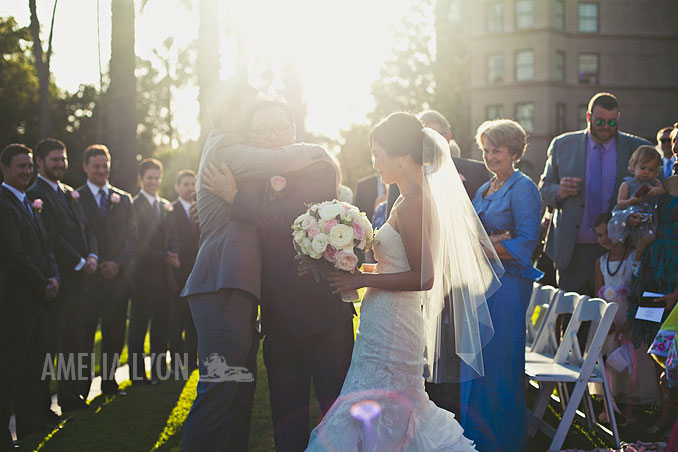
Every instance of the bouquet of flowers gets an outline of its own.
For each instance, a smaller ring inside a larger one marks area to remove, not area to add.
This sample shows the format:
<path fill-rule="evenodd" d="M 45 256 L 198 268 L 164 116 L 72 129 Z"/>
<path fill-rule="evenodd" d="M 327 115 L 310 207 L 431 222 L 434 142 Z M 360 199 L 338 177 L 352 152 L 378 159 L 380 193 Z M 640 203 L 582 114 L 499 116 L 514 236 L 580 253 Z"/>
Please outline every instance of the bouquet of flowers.
<path fill-rule="evenodd" d="M 326 277 L 328 271 L 334 268 L 352 273 L 364 263 L 366 251 L 372 248 L 373 240 L 373 231 L 372 226 L 365 213 L 348 203 L 333 200 L 317 204 L 310 205 L 307 211 L 296 219 L 292 226 L 293 243 L 298 255 L 300 276 L 309 272 L 313 275 L 317 283 L 321 276 Z M 357 290 L 350 293 L 342 293 L 342 300 L 348 302 L 354 301 L 359 298 Z"/>

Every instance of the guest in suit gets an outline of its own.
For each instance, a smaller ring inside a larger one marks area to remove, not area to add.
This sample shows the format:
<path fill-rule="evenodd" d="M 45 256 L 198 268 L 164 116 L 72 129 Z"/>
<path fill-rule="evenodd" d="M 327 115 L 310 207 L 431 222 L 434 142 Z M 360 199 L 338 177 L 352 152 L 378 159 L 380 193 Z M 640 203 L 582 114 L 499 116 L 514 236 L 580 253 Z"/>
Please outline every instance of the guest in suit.
<path fill-rule="evenodd" d="M 542 197 L 547 205 L 554 207 L 553 222 L 547 238 L 546 253 L 555 263 L 559 288 L 593 296 L 594 288 L 595 262 L 604 250 L 597 243 L 593 223 L 599 214 L 612 210 L 621 183 L 628 174 L 628 162 L 633 152 L 641 145 L 650 144 L 646 140 L 618 131 L 620 112 L 616 97 L 609 93 L 597 93 L 589 102 L 587 114 L 588 129 L 561 135 L 553 139 L 547 152 L 548 156 L 540 184 Z"/>
<path fill-rule="evenodd" d="M 387 199 L 387 189 L 381 181 L 378 175 L 376 174 L 360 179 L 357 183 L 354 198 L 356 207 L 366 214 L 370 221 L 373 217 L 376 206 Z"/>
<path fill-rule="evenodd" d="M 133 276 L 134 292 L 130 312 L 130 317 L 128 347 L 130 352 L 131 374 L 132 384 L 147 384 L 167 378 L 166 355 L 169 337 L 169 321 L 172 296 L 170 285 L 174 283 L 173 269 L 179 268 L 179 240 L 174 224 L 171 203 L 157 194 L 162 177 L 162 162 L 148 157 L 139 163 L 139 182 L 142 190 L 132 199 L 137 223 L 138 243 L 133 262 Z M 144 363 L 144 342 L 150 323 L 151 379 L 147 380 Z"/>
<path fill-rule="evenodd" d="M 659 130 L 657 134 L 657 148 L 660 152 L 662 156 L 662 162 L 660 176 L 661 180 L 665 180 L 672 176 L 674 171 L 674 166 L 676 162 L 676 156 L 672 153 L 671 133 L 674 127 L 668 126 Z"/>
<path fill-rule="evenodd" d="M 477 129 L 476 140 L 483 153 L 485 164 L 494 177 L 480 187 L 473 200 L 473 204 L 506 271 L 501 278 L 501 288 L 487 300 L 495 335 L 483 348 L 484 376 L 470 380 L 462 366 L 462 372 L 460 421 L 468 438 L 474 441 L 479 452 L 526 451 L 526 407 L 524 374 L 525 316 L 534 281 L 539 280 L 543 274 L 531 265 L 531 256 L 539 237 L 541 200 L 538 188 L 531 179 L 516 169 L 516 163 L 524 154 L 527 144 L 525 130 L 513 120 L 500 119 L 485 122 Z"/>
<path fill-rule="evenodd" d="M 342 302 L 339 296 L 333 294 L 325 281 L 316 282 L 310 275 L 299 277 L 290 231 L 293 220 L 307 210 L 307 204 L 335 199 L 338 179 L 336 169 L 328 155 L 324 160 L 301 170 L 274 177 L 265 182 L 266 191 L 265 200 L 257 200 L 246 193 L 238 191 L 237 183 L 230 172 L 215 183 L 209 180 L 205 182 L 232 205 L 232 219 L 257 227 L 262 241 L 263 268 L 262 311 L 264 342 L 264 360 L 267 370 L 276 450 L 280 452 L 296 452 L 305 450 L 309 439 L 309 394 L 312 380 L 323 413 L 327 411 L 338 396 L 350 363 L 353 345 L 352 304 Z M 253 144 L 268 148 L 274 148 L 293 143 L 296 137 L 293 111 L 286 103 L 275 101 L 262 101 L 251 112 L 250 139 Z"/>
<path fill-rule="evenodd" d="M 4 426 L 0 432 L 0 450 L 13 448 L 14 444 L 9 429 L 4 427 L 9 425 L 10 418 L 12 411 L 10 367 L 11 356 L 9 347 L 10 339 L 8 332 L 10 322 L 8 322 L 10 314 L 8 307 L 9 301 L 7 297 L 9 270 L 8 257 L 4 252 L 0 254 L 0 425 Z"/>
<path fill-rule="evenodd" d="M 184 363 L 190 373 L 197 368 L 197 335 L 186 297 L 181 297 L 180 293 L 183 288 L 195 262 L 199 246 L 200 234 L 198 224 L 190 215 L 191 200 L 195 193 L 196 175 L 191 169 L 180 170 L 176 177 L 175 190 L 179 196 L 172 204 L 175 225 L 179 239 L 180 246 L 178 255 L 180 264 L 179 268 L 174 270 L 174 276 L 176 283 L 171 311 L 170 344 L 171 355 L 173 360 L 179 356 L 183 359 L 185 353 L 188 358 L 188 362 Z M 173 362 L 173 371 L 178 370 Z"/>
<path fill-rule="evenodd" d="M 45 138 L 37 144 L 35 153 L 36 161 L 39 173 L 35 181 L 27 190 L 27 196 L 31 199 L 39 199 L 43 201 L 42 217 L 58 264 L 61 277 L 61 289 L 56 303 L 50 305 L 49 320 L 49 334 L 52 357 L 62 353 L 65 358 L 75 360 L 78 353 L 87 353 L 86 342 L 82 329 L 72 327 L 87 302 L 84 298 L 85 279 L 96 271 L 98 260 L 96 239 L 93 231 L 89 226 L 79 200 L 80 194 L 71 187 L 61 182 L 68 168 L 68 161 L 66 148 L 63 142 L 52 138 Z M 85 400 L 78 394 L 77 380 L 63 377 L 58 380 L 58 398 L 62 411 L 88 407 Z M 51 404 L 51 395 L 47 392 L 45 402 L 48 409 Z"/>
<path fill-rule="evenodd" d="M 210 166 L 228 165 L 243 190 L 256 199 L 262 199 L 263 182 L 278 174 L 300 170 L 327 155 L 323 149 L 314 145 L 296 144 L 277 149 L 263 149 L 246 144 L 250 108 L 255 104 L 256 89 L 235 82 L 225 82 L 211 95 L 210 112 L 215 128 L 210 132 L 202 152 L 197 191 L 197 208 L 200 221 L 201 241 L 195 264 L 181 295 L 187 296 L 198 336 L 198 347 L 200 378 L 195 399 L 184 426 L 181 451 L 235 450 L 244 452 L 247 448 L 256 377 L 256 354 L 259 344 L 259 334 L 256 329 L 257 306 L 261 292 L 261 253 L 259 237 L 254 226 L 231 221 L 231 206 L 203 187 L 204 170 Z M 230 367 L 245 367 L 253 374 L 250 382 L 242 382 L 210 379 L 207 374 L 207 365 L 214 356 L 222 357 Z M 278 129 L 274 127 L 271 133 L 277 133 Z"/>
<path fill-rule="evenodd" d="M 83 154 L 83 169 L 87 176 L 87 182 L 78 189 L 82 208 L 96 237 L 99 259 L 96 274 L 86 280 L 86 301 L 79 323 L 86 341 L 84 349 L 91 353 L 97 325 L 101 318 L 101 349 L 102 393 L 109 395 L 125 395 L 125 391 L 120 391 L 115 378 L 115 372 L 124 343 L 126 327 L 128 305 L 131 291 L 130 280 L 130 269 L 131 259 L 137 243 L 137 235 L 135 215 L 130 194 L 111 185 L 109 181 L 111 157 L 106 146 L 99 144 L 94 144 L 87 147 Z M 93 369 L 88 369 L 86 374 L 91 378 L 80 385 L 80 395 L 86 398 L 89 392 Z"/>
<path fill-rule="evenodd" d="M 11 144 L 0 152 L 0 165 L 4 178 L 0 193 L 0 253 L 7 261 L 8 267 L 7 307 L 9 330 L 6 337 L 11 341 L 3 346 L 6 352 L 2 358 L 8 360 L 12 375 L 12 387 L 18 437 L 38 431 L 59 421 L 57 415 L 50 411 L 46 413 L 43 395 L 49 382 L 41 379 L 42 371 L 49 348 L 47 342 L 48 305 L 54 302 L 60 287 L 60 279 L 58 269 L 42 219 L 42 201 L 37 199 L 32 202 L 27 198 L 25 191 L 33 176 L 32 150 L 20 144 Z"/>
<path fill-rule="evenodd" d="M 452 159 L 459 173 L 470 199 L 473 199 L 479 187 L 485 183 L 490 177 L 489 173 L 483 163 L 479 161 L 470 159 L 462 158 L 458 146 L 453 138 L 450 125 L 446 118 L 440 113 L 434 110 L 428 110 L 419 113 L 418 117 L 425 127 L 428 127 L 440 133 L 448 142 L 450 146 Z"/>

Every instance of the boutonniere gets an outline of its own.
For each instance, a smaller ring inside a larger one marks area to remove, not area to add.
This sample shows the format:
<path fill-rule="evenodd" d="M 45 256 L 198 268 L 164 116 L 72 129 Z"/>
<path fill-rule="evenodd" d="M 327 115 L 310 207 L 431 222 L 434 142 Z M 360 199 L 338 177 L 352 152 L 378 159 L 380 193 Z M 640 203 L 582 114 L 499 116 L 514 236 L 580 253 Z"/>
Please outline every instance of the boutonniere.
<path fill-rule="evenodd" d="M 162 205 L 164 206 L 163 207 L 166 212 L 172 212 L 173 210 L 173 206 L 171 204 L 167 203 Z"/>
<path fill-rule="evenodd" d="M 119 195 L 116 193 L 112 193 L 110 197 L 110 200 L 112 204 L 116 204 L 120 203 L 121 199 Z"/>
<path fill-rule="evenodd" d="M 281 191 L 285 188 L 287 184 L 287 180 L 282 176 L 273 176 L 270 180 L 271 187 L 273 191 L 277 193 Z"/>
<path fill-rule="evenodd" d="M 43 202 L 40 198 L 36 199 L 32 202 L 32 207 L 37 213 L 41 213 L 42 211 L 43 206 Z"/>
<path fill-rule="evenodd" d="M 75 190 L 72 190 L 70 193 L 71 198 L 75 201 L 79 200 L 80 196 L 79 192 Z"/>

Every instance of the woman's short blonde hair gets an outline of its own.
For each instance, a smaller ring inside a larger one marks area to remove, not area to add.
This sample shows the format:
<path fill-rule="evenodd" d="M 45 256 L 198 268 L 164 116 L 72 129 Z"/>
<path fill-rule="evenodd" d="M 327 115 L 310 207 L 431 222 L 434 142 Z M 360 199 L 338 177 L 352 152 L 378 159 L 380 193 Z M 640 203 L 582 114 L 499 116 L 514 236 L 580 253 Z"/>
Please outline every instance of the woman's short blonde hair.
<path fill-rule="evenodd" d="M 487 140 L 489 144 L 495 147 L 505 146 L 509 153 L 517 157 L 516 161 L 520 160 L 524 154 L 527 146 L 527 136 L 525 131 L 519 123 L 509 119 L 498 119 L 486 121 L 480 125 L 476 132 L 475 139 L 480 149 L 483 149 L 483 140 Z"/>

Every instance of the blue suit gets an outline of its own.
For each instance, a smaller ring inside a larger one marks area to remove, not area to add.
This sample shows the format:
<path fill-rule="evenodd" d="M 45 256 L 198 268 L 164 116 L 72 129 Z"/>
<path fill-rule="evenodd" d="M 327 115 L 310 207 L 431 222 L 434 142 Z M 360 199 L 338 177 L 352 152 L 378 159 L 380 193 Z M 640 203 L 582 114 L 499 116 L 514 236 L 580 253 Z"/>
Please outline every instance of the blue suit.
<path fill-rule="evenodd" d="M 465 436 L 475 441 L 478 452 L 517 451 L 526 450 L 526 410 L 524 377 L 525 315 L 531 292 L 532 282 L 541 278 L 542 273 L 532 266 L 531 254 L 537 244 L 539 232 L 541 200 L 539 190 L 529 178 L 517 170 L 498 191 L 484 198 L 483 194 L 488 190 L 491 180 L 482 185 L 474 197 L 473 204 L 488 234 L 495 234 L 508 229 L 512 238 L 501 242 L 514 259 L 502 260 L 505 269 L 501 288 L 487 300 L 494 328 L 494 336 L 483 350 L 485 376 L 461 383 L 461 423 L 465 430 Z M 467 370 L 462 367 L 462 381 Z"/>

